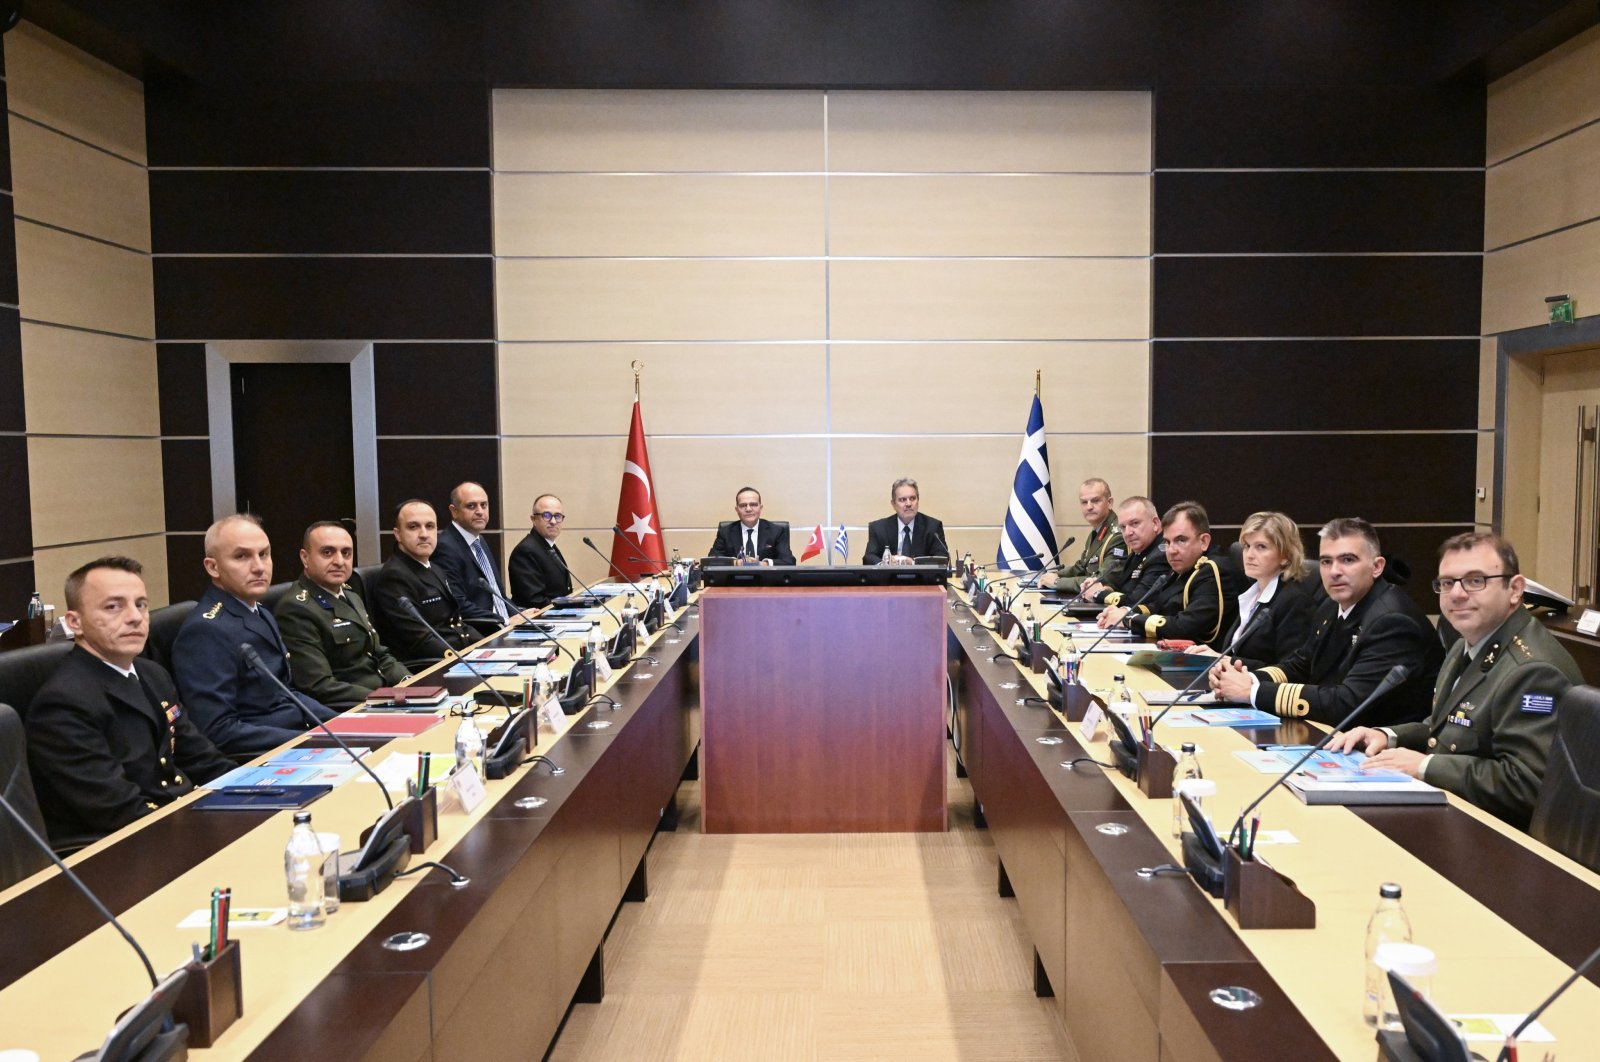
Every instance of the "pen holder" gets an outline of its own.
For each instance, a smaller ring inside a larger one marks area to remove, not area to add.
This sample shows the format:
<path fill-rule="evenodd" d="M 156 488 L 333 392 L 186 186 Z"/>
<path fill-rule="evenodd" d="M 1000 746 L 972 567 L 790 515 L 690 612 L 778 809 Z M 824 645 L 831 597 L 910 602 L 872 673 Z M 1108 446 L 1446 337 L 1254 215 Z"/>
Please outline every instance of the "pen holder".
<path fill-rule="evenodd" d="M 208 961 L 191 961 L 187 966 L 189 976 L 173 1008 L 173 1019 L 189 1026 L 189 1047 L 208 1048 L 242 1015 L 242 985 L 240 949 L 238 941 L 231 939 L 217 956 Z"/>
<path fill-rule="evenodd" d="M 979 591 L 972 599 L 972 609 L 975 616 L 981 621 L 983 616 L 995 603 L 993 596 L 987 591 Z"/>
<path fill-rule="evenodd" d="M 1029 657 L 1029 664 L 1033 674 L 1045 674 L 1056 656 L 1042 640 L 1035 640 L 1030 644 Z"/>
<path fill-rule="evenodd" d="M 1063 688 L 1062 706 L 1068 722 L 1081 722 L 1090 706 L 1102 702 L 1093 692 L 1079 683 L 1068 683 Z"/>
<path fill-rule="evenodd" d="M 1273 929 L 1314 928 L 1316 923 L 1315 903 L 1298 890 L 1294 882 L 1270 867 L 1256 860 L 1242 861 L 1235 847 L 1228 847 L 1224 854 L 1223 898 L 1225 907 L 1241 929 Z"/>
<path fill-rule="evenodd" d="M 1176 761 L 1169 750 L 1159 745 L 1147 748 L 1141 741 L 1137 746 L 1137 780 L 1140 791 L 1150 799 L 1170 799 L 1173 795 L 1173 783 Z"/>
<path fill-rule="evenodd" d="M 420 796 L 407 814 L 406 830 L 410 838 L 410 851 L 414 854 L 422 854 L 438 837 L 438 788 L 431 785 Z"/>

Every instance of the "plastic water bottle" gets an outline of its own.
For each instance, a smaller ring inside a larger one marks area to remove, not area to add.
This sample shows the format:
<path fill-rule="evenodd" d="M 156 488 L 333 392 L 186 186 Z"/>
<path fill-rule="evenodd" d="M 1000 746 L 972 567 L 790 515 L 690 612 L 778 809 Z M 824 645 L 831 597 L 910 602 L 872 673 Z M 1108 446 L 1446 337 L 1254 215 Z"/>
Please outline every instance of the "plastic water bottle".
<path fill-rule="evenodd" d="M 546 663 L 540 661 L 531 671 L 533 698 L 527 707 L 537 710 L 551 697 L 555 688 L 555 679 L 553 673 Z"/>
<path fill-rule="evenodd" d="M 1035 642 L 1039 640 L 1041 632 L 1040 626 L 1034 612 L 1031 600 L 1025 607 L 1024 621 L 1030 642 Z"/>
<path fill-rule="evenodd" d="M 1122 704 L 1132 706 L 1133 700 L 1132 695 L 1126 684 L 1125 675 L 1119 673 L 1114 676 L 1113 685 L 1110 699 L 1114 710 L 1126 710 L 1121 708 Z"/>
<path fill-rule="evenodd" d="M 1081 661 L 1081 654 L 1069 630 L 1059 657 L 1061 664 L 1061 678 L 1063 686 L 1075 685 L 1079 683 L 1079 676 Z"/>
<path fill-rule="evenodd" d="M 1203 774 L 1196 755 L 1196 745 L 1190 741 L 1181 744 L 1180 756 L 1174 770 L 1173 781 L 1173 837 L 1181 837 L 1187 824 L 1187 816 L 1180 798 L 1183 782 L 1201 779 Z"/>
<path fill-rule="evenodd" d="M 27 618 L 32 619 L 44 616 L 44 605 L 41 594 L 37 590 L 32 593 L 30 598 L 27 610 Z"/>
<path fill-rule="evenodd" d="M 456 732 L 454 740 L 455 762 L 458 768 L 469 763 L 481 767 L 481 761 L 485 748 L 485 743 L 483 735 L 471 717 L 464 717 Z"/>
<path fill-rule="evenodd" d="M 586 637 L 586 645 L 589 651 L 596 655 L 604 654 L 605 638 L 598 621 L 593 621 Z"/>
<path fill-rule="evenodd" d="M 1368 1026 L 1387 1028 L 1398 1025 L 1398 1018 L 1385 1004 L 1388 994 L 1386 972 L 1379 967 L 1375 960 L 1377 949 L 1386 943 L 1412 943 L 1412 926 L 1401 904 L 1401 886 L 1394 883 L 1385 883 L 1380 886 L 1380 900 L 1368 924 L 1365 941 L 1366 979 L 1363 1006 L 1363 1017 Z"/>
<path fill-rule="evenodd" d="M 285 864 L 288 898 L 288 927 L 292 930 L 306 930 L 320 927 L 325 924 L 324 901 L 324 861 L 327 857 L 311 825 L 311 814 L 306 810 L 294 814 L 294 824 L 285 852 Z"/>

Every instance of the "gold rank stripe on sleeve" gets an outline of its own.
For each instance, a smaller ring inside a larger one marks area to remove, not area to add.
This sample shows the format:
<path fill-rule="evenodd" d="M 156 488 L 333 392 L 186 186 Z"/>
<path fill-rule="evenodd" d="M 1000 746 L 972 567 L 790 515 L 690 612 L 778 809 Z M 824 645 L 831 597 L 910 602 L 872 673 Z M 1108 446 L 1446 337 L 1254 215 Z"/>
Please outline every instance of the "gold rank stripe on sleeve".
<path fill-rule="evenodd" d="M 1260 673 L 1271 681 L 1282 684 L 1286 681 L 1286 672 L 1281 668 L 1274 666 L 1269 666 L 1261 669 Z"/>
<path fill-rule="evenodd" d="M 1166 617 L 1157 615 L 1149 618 L 1144 625 L 1147 639 L 1152 639 L 1156 636 L 1160 629 L 1167 621 Z"/>
<path fill-rule="evenodd" d="M 1285 683 L 1278 686 L 1275 692 L 1274 712 L 1281 717 L 1303 717 L 1309 713 L 1309 701 L 1302 696 L 1304 684 L 1289 684 Z"/>
<path fill-rule="evenodd" d="M 1122 592 L 1111 592 L 1105 599 L 1105 605 L 1115 606 L 1119 604 L 1123 596 Z"/>
<path fill-rule="evenodd" d="M 1147 616 L 1151 616 L 1151 609 L 1147 606 L 1142 604 L 1135 607 L 1141 615 Z"/>

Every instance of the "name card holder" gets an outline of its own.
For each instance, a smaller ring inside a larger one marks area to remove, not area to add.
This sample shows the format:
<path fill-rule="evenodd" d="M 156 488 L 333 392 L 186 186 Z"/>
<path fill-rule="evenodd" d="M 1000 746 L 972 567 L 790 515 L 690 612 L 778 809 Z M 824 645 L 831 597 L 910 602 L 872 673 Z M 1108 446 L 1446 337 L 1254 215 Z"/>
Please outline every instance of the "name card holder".
<path fill-rule="evenodd" d="M 1170 799 L 1173 795 L 1173 783 L 1176 761 L 1169 750 L 1159 745 L 1149 749 L 1140 741 L 1137 745 L 1137 781 L 1140 792 L 1152 799 Z"/>

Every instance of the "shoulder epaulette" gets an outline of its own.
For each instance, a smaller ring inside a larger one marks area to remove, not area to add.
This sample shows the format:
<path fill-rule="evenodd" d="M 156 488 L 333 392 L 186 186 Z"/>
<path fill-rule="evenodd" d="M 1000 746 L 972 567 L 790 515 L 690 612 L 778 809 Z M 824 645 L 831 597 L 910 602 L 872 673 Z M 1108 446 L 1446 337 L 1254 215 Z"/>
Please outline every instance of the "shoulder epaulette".
<path fill-rule="evenodd" d="M 215 619 L 221 611 L 223 602 L 217 600 L 212 607 L 203 614 L 203 618 L 210 620 Z"/>

